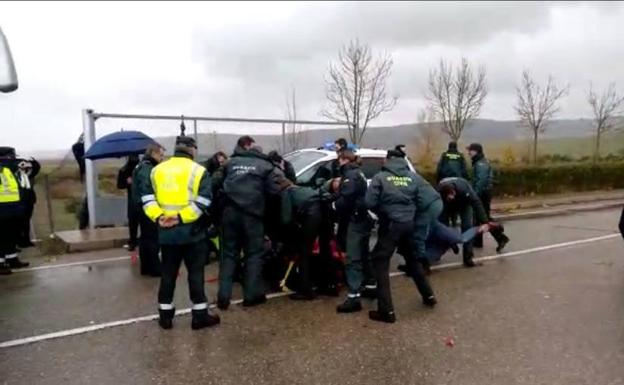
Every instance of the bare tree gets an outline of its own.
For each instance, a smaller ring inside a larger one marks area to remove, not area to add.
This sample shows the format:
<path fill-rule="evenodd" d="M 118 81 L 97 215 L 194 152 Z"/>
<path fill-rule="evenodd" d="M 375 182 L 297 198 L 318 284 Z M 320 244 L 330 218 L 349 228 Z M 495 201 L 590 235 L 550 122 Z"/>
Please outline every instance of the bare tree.
<path fill-rule="evenodd" d="M 363 138 L 370 122 L 385 112 L 392 110 L 397 102 L 398 97 L 391 97 L 387 94 L 386 85 L 390 75 L 393 63 L 391 56 L 384 54 L 374 60 L 369 45 L 361 44 L 358 40 L 354 40 L 340 50 L 337 61 L 329 65 L 329 73 L 325 80 L 326 84 L 326 97 L 329 103 L 328 107 L 321 112 L 323 116 L 336 121 L 346 121 L 349 125 L 350 140 L 355 144 L 361 144 Z"/>
<path fill-rule="evenodd" d="M 538 138 L 540 134 L 545 132 L 548 122 L 559 110 L 557 103 L 560 99 L 568 93 L 568 86 L 560 87 L 556 84 L 552 76 L 549 76 L 545 87 L 538 85 L 532 78 L 528 70 L 524 70 L 522 76 L 521 84 L 516 87 L 516 91 L 518 100 L 515 109 L 521 121 L 529 130 L 533 137 L 533 163 L 537 163 Z"/>
<path fill-rule="evenodd" d="M 595 125 L 596 135 L 593 162 L 595 163 L 599 159 L 600 153 L 600 144 L 602 135 L 610 131 L 614 128 L 614 119 L 624 101 L 624 95 L 622 95 L 617 93 L 615 83 L 610 83 L 607 89 L 600 95 L 595 92 L 591 83 L 588 93 L 588 101 L 593 111 Z"/>
<path fill-rule="evenodd" d="M 292 151 L 296 150 L 304 146 L 307 141 L 307 136 L 301 124 L 289 123 L 286 130 L 287 150 Z M 297 120 L 297 113 L 296 90 L 294 87 L 286 95 L 286 119 L 293 122 Z"/>
<path fill-rule="evenodd" d="M 434 165 L 436 156 L 441 144 L 441 135 L 442 135 L 439 122 L 434 122 L 434 117 L 432 112 L 425 109 L 420 109 L 417 116 L 417 119 L 419 130 L 416 141 L 416 153 L 412 154 L 418 166 L 426 169 L 430 168 Z"/>
<path fill-rule="evenodd" d="M 426 95 L 429 104 L 429 108 L 442 123 L 442 129 L 454 142 L 459 140 L 465 127 L 466 122 L 479 116 L 487 94 L 486 72 L 485 67 L 479 67 L 475 73 L 466 59 L 462 58 L 460 66 L 456 69 L 451 65 L 447 64 L 444 60 L 440 60 L 439 67 L 431 70 L 429 74 L 428 87 Z"/>

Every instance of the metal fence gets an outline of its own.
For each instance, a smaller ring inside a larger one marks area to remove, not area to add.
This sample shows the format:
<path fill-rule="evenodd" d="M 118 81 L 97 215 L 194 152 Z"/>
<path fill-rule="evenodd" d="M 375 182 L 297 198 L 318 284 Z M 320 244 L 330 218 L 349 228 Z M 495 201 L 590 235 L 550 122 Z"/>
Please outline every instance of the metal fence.
<path fill-rule="evenodd" d="M 305 139 L 298 145 L 293 136 L 300 135 L 302 139 L 310 128 L 347 128 L 349 123 L 341 122 L 306 120 L 268 119 L 172 115 L 150 115 L 107 113 L 101 113 L 86 109 L 82 112 L 85 147 L 86 151 L 100 136 L 123 129 L 142 131 L 155 138 L 171 151 L 175 138 L 180 132 L 180 125 L 184 123 L 187 135 L 193 135 L 198 143 L 200 158 L 206 158 L 211 154 L 220 150 L 230 152 L 236 137 L 242 135 L 252 135 L 263 148 L 279 150 L 284 153 L 297 147 L 304 146 Z M 123 224 L 125 220 L 125 200 L 120 197 L 103 196 L 98 190 L 98 162 L 87 161 L 85 182 L 90 228 Z M 268 138 L 280 138 L 275 141 Z M 318 146 L 319 142 L 311 145 Z"/>

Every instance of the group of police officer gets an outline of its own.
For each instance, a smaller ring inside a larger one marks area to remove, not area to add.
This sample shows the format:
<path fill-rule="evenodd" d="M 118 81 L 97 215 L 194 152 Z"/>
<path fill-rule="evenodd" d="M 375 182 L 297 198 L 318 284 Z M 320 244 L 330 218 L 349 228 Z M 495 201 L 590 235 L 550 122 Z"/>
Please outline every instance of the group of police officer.
<path fill-rule="evenodd" d="M 11 147 L 0 147 L 0 275 L 6 275 L 11 274 L 13 269 L 18 269 L 28 267 L 30 263 L 21 261 L 18 254 L 21 249 L 33 246 L 30 236 L 30 220 L 33 213 L 36 197 L 33 186 L 35 177 L 40 169 L 39 163 L 33 159 L 20 159 L 16 157 L 15 149 Z"/>
<path fill-rule="evenodd" d="M 425 305 L 433 308 L 437 301 L 426 276 L 429 266 L 424 256 L 427 238 L 432 225 L 441 219 L 451 225 L 459 215 L 463 229 L 490 223 L 489 211 L 493 174 L 480 145 L 474 144 L 469 147 L 475 176 L 472 184 L 468 182 L 464 159 L 453 142 L 442 157 L 438 171 L 439 181 L 437 189 L 410 169 L 403 146 L 389 150 L 383 167 L 368 185 L 359 165 L 359 159 L 343 138 L 336 141 L 337 159 L 327 167 L 324 180 L 320 178 L 311 186 L 296 185 L 292 167 L 276 153 L 265 155 L 250 136 L 241 136 L 229 160 L 223 153 L 216 154 L 206 168 L 195 162 L 198 147 L 192 138 L 180 135 L 176 140 L 174 156 L 163 162 L 163 148 L 152 145 L 134 171 L 131 200 L 142 207 L 140 253 L 142 274 L 161 277 L 158 299 L 160 327 L 167 329 L 172 327 L 175 312 L 173 298 L 179 268 L 183 260 L 186 266 L 192 310 L 192 329 L 199 329 L 219 324 L 219 316 L 210 311 L 204 289 L 204 267 L 207 255 L 207 228 L 215 225 L 219 228 L 220 250 L 217 307 L 225 311 L 230 306 L 234 280 L 242 268 L 243 306 L 250 307 L 266 302 L 265 283 L 263 272 L 268 234 L 273 243 L 285 242 L 287 250 L 296 256 L 299 281 L 291 298 L 295 300 L 313 300 L 319 293 L 326 294 L 334 282 L 322 278 L 330 273 L 321 269 L 321 280 L 313 278 L 312 248 L 318 238 L 320 255 L 327 254 L 331 239 L 335 237 L 339 251 L 346 254 L 344 270 L 348 296 L 337 308 L 338 313 L 350 313 L 362 310 L 361 296 L 379 300 L 377 310 L 368 312 L 370 319 L 390 323 L 395 322 L 389 279 L 389 262 L 396 249 L 405 259 L 404 271 L 413 279 Z M 500 252 L 508 241 L 501 228 L 493 225 L 492 230 Z M 470 241 L 464 244 L 464 265 L 475 266 Z M 369 254 L 369 241 L 375 222 L 371 213 L 375 214 L 378 225 L 378 240 Z M 280 231 L 271 230 L 267 217 L 281 218 Z"/>

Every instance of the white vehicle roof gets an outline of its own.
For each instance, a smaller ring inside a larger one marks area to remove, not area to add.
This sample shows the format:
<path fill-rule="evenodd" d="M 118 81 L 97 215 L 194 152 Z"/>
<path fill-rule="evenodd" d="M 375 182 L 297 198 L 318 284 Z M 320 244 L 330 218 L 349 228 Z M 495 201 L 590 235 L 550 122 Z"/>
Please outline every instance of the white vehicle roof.
<path fill-rule="evenodd" d="M 334 151 L 323 148 L 306 148 L 289 153 L 284 155 L 284 159 L 289 161 L 292 163 L 298 178 L 308 171 L 313 172 L 314 169 L 318 169 L 318 164 L 325 163 L 336 159 L 338 154 Z M 369 159 L 373 158 L 378 159 L 385 159 L 388 151 L 385 150 L 366 148 L 359 148 L 354 153 L 364 159 Z M 372 172 L 375 168 L 371 169 L 364 166 L 365 171 L 364 172 L 369 174 L 368 178 L 372 177 Z M 413 166 L 408 159 L 408 165 L 412 171 L 414 170 Z M 305 181 L 310 182 L 306 179 L 311 176 L 306 174 Z M 380 162 L 377 167 L 381 167 Z"/>

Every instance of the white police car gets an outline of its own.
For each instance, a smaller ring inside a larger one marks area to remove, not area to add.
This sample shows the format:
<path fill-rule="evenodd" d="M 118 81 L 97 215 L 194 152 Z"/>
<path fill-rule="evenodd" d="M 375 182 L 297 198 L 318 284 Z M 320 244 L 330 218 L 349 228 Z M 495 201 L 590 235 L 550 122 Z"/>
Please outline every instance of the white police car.
<path fill-rule="evenodd" d="M 284 155 L 284 159 L 291 163 L 295 171 L 297 179 L 297 183 L 301 185 L 310 185 L 314 184 L 317 178 L 326 178 L 323 174 L 324 170 L 331 170 L 331 164 L 338 156 L 331 146 L 324 146 L 326 147 L 302 149 Z M 364 174 L 369 182 L 375 174 L 380 171 L 386 157 L 387 151 L 376 149 L 361 148 L 355 150 L 355 154 L 359 156 L 361 160 L 361 170 Z M 408 165 L 413 172 L 413 166 L 408 159 Z"/>

